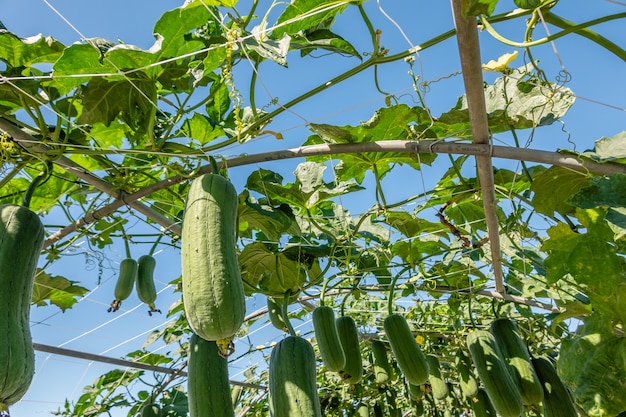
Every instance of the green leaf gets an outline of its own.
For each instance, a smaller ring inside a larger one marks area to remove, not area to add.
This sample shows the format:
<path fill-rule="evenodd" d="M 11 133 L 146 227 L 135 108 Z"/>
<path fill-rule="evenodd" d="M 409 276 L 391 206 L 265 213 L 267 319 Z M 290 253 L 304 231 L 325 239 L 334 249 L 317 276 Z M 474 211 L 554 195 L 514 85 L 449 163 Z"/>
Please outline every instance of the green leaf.
<path fill-rule="evenodd" d="M 552 84 L 546 85 L 528 73 L 526 67 L 513 70 L 511 75 L 507 75 L 496 79 L 494 83 L 485 87 L 485 96 L 489 127 L 492 133 L 506 132 L 512 129 L 523 129 L 549 125 L 564 116 L 574 102 L 575 96 L 571 90 Z M 450 124 L 465 124 L 469 122 L 469 114 L 467 108 L 467 98 L 463 94 L 455 107 L 439 117 L 439 122 Z M 520 89 L 516 79 L 526 78 L 530 78 L 532 88 Z"/>
<path fill-rule="evenodd" d="M 278 241 L 283 234 L 287 233 L 293 236 L 300 235 L 299 227 L 288 204 L 282 204 L 276 207 L 260 204 L 251 200 L 246 190 L 240 196 L 239 212 L 238 216 L 240 227 L 240 235 L 251 237 L 251 230 L 259 230 L 272 241 Z"/>
<path fill-rule="evenodd" d="M 153 32 L 163 38 L 154 52 L 155 62 L 168 58 L 183 56 L 199 50 L 204 47 L 204 43 L 198 40 L 189 39 L 190 32 L 205 25 L 208 21 L 215 20 L 209 7 L 222 2 L 210 1 L 198 1 L 187 2 L 181 7 L 165 12 L 155 24 Z"/>
<path fill-rule="evenodd" d="M 222 127 L 213 123 L 209 117 L 199 113 L 194 113 L 191 118 L 186 119 L 182 127 L 182 131 L 189 137 L 198 141 L 200 145 L 204 145 L 215 139 L 225 136 L 225 133 Z"/>
<path fill-rule="evenodd" d="M 53 71 L 54 77 L 52 81 L 42 83 L 45 85 L 49 85 L 59 90 L 60 94 L 67 94 L 74 88 L 90 80 L 92 75 L 101 74 L 115 74 L 119 71 L 107 61 L 103 59 L 103 54 L 90 43 L 77 43 L 71 45 L 64 50 L 61 56 L 55 63 L 53 67 Z M 80 77 L 83 74 L 88 74 L 88 76 Z"/>
<path fill-rule="evenodd" d="M 589 185 L 581 190 L 570 198 L 569 203 L 573 206 L 580 208 L 592 208 L 604 206 L 626 208 L 626 174 L 617 173 L 607 177 L 594 177 L 589 179 Z"/>
<path fill-rule="evenodd" d="M 310 208 L 333 197 L 363 189 L 352 181 L 323 182 L 323 171 L 327 168 L 323 164 L 309 161 L 299 164 L 295 171 L 296 181 L 290 184 L 282 185 L 282 177 L 270 171 L 264 170 L 257 170 L 249 176 L 246 184 L 247 188 L 267 196 L 273 206 L 278 203 L 286 203 L 293 207 Z"/>
<path fill-rule="evenodd" d="M 268 38 L 264 32 L 266 24 L 262 24 L 253 28 L 252 31 L 253 36 L 244 38 L 243 45 L 253 53 L 251 55 L 257 54 L 262 59 L 254 59 L 259 62 L 263 59 L 268 59 L 277 63 L 280 65 L 287 67 L 287 54 L 289 51 L 291 39 L 289 35 L 285 34 L 278 40 Z"/>
<path fill-rule="evenodd" d="M 55 305 L 64 311 L 72 307 L 78 300 L 81 297 L 87 293 L 89 290 L 81 286 L 75 285 L 77 283 L 61 276 L 51 276 L 41 269 L 38 269 L 35 278 L 35 282 L 31 302 L 38 306 Z"/>
<path fill-rule="evenodd" d="M 383 108 L 375 112 L 369 120 L 356 127 L 348 126 L 341 127 L 324 124 L 310 124 L 311 129 L 318 134 L 310 137 L 305 144 L 330 143 L 353 143 L 384 140 L 396 140 L 407 139 L 411 133 L 410 124 L 421 121 L 423 117 L 422 109 L 401 104 L 396 106 Z M 433 154 L 408 155 L 404 153 L 382 152 L 371 152 L 369 153 L 356 153 L 337 155 L 336 159 L 341 161 L 334 167 L 338 179 L 344 181 L 353 179 L 360 184 L 364 179 L 366 173 L 370 170 L 376 172 L 380 180 L 396 165 L 408 165 L 419 170 L 422 163 L 429 164 L 437 157 Z M 324 161 L 328 158 L 318 157 L 310 157 L 309 160 L 318 161 Z"/>
<path fill-rule="evenodd" d="M 297 34 L 293 35 L 291 41 L 291 48 L 300 50 L 301 56 L 305 56 L 318 49 L 351 56 L 355 56 L 361 59 L 361 56 L 353 45 L 340 36 L 327 29 L 316 29 L 318 30 L 306 31 L 303 35 Z"/>
<path fill-rule="evenodd" d="M 564 340 L 557 364 L 557 370 L 561 379 L 571 388 L 574 399 L 582 408 L 589 417 L 601 417 L 616 416 L 626 410 L 626 367 L 624 363 L 626 348 L 626 338 L 614 335 L 611 321 L 597 314 L 593 314 L 584 320 L 584 325 L 574 338 Z"/>
<path fill-rule="evenodd" d="M 278 18 L 276 23 L 276 27 L 272 33 L 272 37 L 279 38 L 286 34 L 291 35 L 318 25 L 324 21 L 331 20 L 338 14 L 344 11 L 348 5 L 341 1 L 333 0 L 293 0 Z"/>
<path fill-rule="evenodd" d="M 531 189 L 534 193 L 532 200 L 533 206 L 537 212 L 551 216 L 555 212 L 563 214 L 573 214 L 574 208 L 568 202 L 573 195 L 588 185 L 589 181 L 588 176 L 579 172 L 560 167 L 551 167 L 536 177 L 531 185 Z"/>
<path fill-rule="evenodd" d="M 358 252 L 356 264 L 357 271 L 366 274 L 371 274 L 376 277 L 378 284 L 383 285 L 389 285 L 391 281 L 392 275 L 389 266 L 392 257 L 390 251 L 381 247 L 368 247 Z"/>
<path fill-rule="evenodd" d="M 275 253 L 269 250 L 263 243 L 257 242 L 253 242 L 245 247 L 239 256 L 242 278 L 245 284 L 256 292 L 260 292 L 267 295 L 278 296 L 283 295 L 289 291 L 293 294 L 299 293 L 307 279 L 306 267 L 303 263 L 292 260 L 283 253 L 279 252 Z"/>
<path fill-rule="evenodd" d="M 468 233 L 475 233 L 486 230 L 484 207 L 483 202 L 479 200 L 467 198 L 446 207 L 444 214 L 451 223 L 461 230 L 465 230 Z M 498 215 L 502 215 L 501 209 L 496 208 Z M 471 236 L 465 236 L 470 239 L 471 239 Z"/>
<path fill-rule="evenodd" d="M 20 38 L 12 33 L 7 31 L 0 30 L 0 61 L 4 62 L 10 67 L 28 67 L 38 63 L 51 63 L 56 61 L 60 56 L 65 47 L 62 43 L 50 37 L 46 37 L 39 35 L 27 38 Z"/>
<path fill-rule="evenodd" d="M 135 361 L 155 366 L 170 363 L 172 362 L 172 358 L 168 357 L 169 356 L 149 352 L 144 350 L 136 350 L 125 355 Z"/>
<path fill-rule="evenodd" d="M 420 265 L 423 261 L 423 257 L 437 253 L 441 253 L 450 249 L 438 239 L 433 235 L 427 235 L 425 238 L 413 239 L 409 241 L 405 240 L 400 240 L 392 244 L 392 251 L 395 255 L 400 257 L 403 261 L 409 264 L 413 268 Z"/>
<path fill-rule="evenodd" d="M 82 124 L 93 124 L 99 122 L 108 125 L 119 116 L 130 128 L 136 129 L 138 121 L 145 118 L 149 114 L 152 103 L 148 101 L 146 97 L 152 97 L 156 94 L 154 83 L 139 72 L 134 72 L 130 80 L 118 81 L 109 81 L 100 77 L 96 77 L 90 80 L 83 91 L 83 111 L 78 120 Z"/>
<path fill-rule="evenodd" d="M 213 123 L 217 124 L 225 120 L 227 111 L 230 107 L 231 102 L 228 87 L 223 81 L 216 82 L 215 82 L 210 86 L 209 93 L 210 97 L 206 106 L 207 115 Z"/>
<path fill-rule="evenodd" d="M 462 0 L 462 8 L 463 16 L 468 17 L 468 16 L 491 15 L 495 9 L 498 0 Z"/>
<path fill-rule="evenodd" d="M 624 261 L 616 252 L 613 242 L 613 232 L 607 225 L 601 212 L 590 210 L 579 210 L 577 214 L 581 223 L 587 228 L 587 233 L 578 233 L 573 231 L 565 224 L 561 223 L 548 229 L 549 238 L 545 240 L 541 248 L 548 255 L 544 263 L 548 283 L 553 284 L 570 275 L 580 285 L 584 287 L 594 310 L 610 317 L 619 317 L 620 313 L 617 307 L 619 301 L 615 289 L 623 280 Z"/>
<path fill-rule="evenodd" d="M 592 306 L 588 303 L 586 304 L 582 302 L 576 300 L 574 301 L 567 301 L 558 307 L 562 311 L 556 315 L 553 319 L 553 327 L 554 327 L 566 320 L 573 318 L 579 318 L 584 317 L 592 313 Z"/>
<path fill-rule="evenodd" d="M 591 157 L 599 162 L 605 162 L 609 161 L 622 163 L 626 163 L 626 131 L 623 131 L 611 137 L 603 137 L 595 142 L 595 152 L 585 152 L 584 155 Z"/>
<path fill-rule="evenodd" d="M 611 229 L 615 234 L 615 240 L 623 238 L 626 234 L 626 208 L 622 207 L 617 207 L 613 208 L 608 208 L 606 216 L 606 220 L 608 224 Z"/>

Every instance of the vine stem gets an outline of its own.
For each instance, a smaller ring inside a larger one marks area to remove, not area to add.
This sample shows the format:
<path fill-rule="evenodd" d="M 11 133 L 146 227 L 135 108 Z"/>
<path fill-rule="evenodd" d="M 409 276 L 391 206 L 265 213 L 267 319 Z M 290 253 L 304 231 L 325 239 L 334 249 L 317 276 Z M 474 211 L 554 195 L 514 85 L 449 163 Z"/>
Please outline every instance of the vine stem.
<path fill-rule="evenodd" d="M 324 306 L 324 299 L 326 292 L 327 287 L 330 281 L 334 276 L 334 275 L 324 280 L 321 290 L 319 298 L 319 304 L 320 306 Z"/>
<path fill-rule="evenodd" d="M 287 291 L 281 305 L 281 314 L 283 318 L 283 320 L 287 328 L 288 332 L 291 336 L 296 336 L 296 333 L 289 319 L 288 312 L 288 307 L 290 303 L 290 301 L 291 291 Z"/>
<path fill-rule="evenodd" d="M 375 65 L 398 61 L 419 52 L 436 45 L 452 37 L 456 34 L 456 30 L 452 29 L 411 48 L 395 54 L 383 56 L 379 55 L 372 56 L 371 58 L 339 75 L 323 83 L 318 86 L 280 106 L 275 110 L 265 115 L 244 129 L 241 133 L 241 137 L 245 137 L 249 132 L 253 132 L 263 125 L 283 112 L 305 100 Z M 489 18 L 489 22 L 496 23 L 513 19 L 527 15 L 531 13 L 531 11 L 521 9 L 512 12 L 495 15 Z M 222 148 L 237 142 L 237 137 L 231 137 L 220 143 L 202 148 L 202 152 L 207 152 Z"/>
<path fill-rule="evenodd" d="M 128 237 L 126 233 L 123 229 L 123 226 L 120 227 L 122 227 L 122 231 L 124 244 L 126 256 L 128 258 L 132 258 L 129 241 Z"/>
<path fill-rule="evenodd" d="M 507 45 L 515 47 L 524 48 L 541 45 L 559 38 L 573 32 L 577 33 L 591 26 L 613 20 L 626 18 L 626 13 L 619 13 L 595 19 L 579 24 L 575 24 L 552 14 L 545 13 L 551 16 L 550 21 L 546 18 L 546 22 L 554 24 L 560 27 L 565 27 L 564 30 L 535 41 L 525 42 L 520 42 L 509 40 L 498 33 L 493 27 L 487 18 L 481 15 L 480 20 L 485 29 L 497 40 Z M 625 59 L 623 49 L 621 52 L 609 47 L 612 42 L 608 41 L 609 43 L 600 45 L 624 59 Z M 590 38 L 590 34 L 595 32 L 587 30 L 583 36 Z M 597 33 L 593 40 L 598 43 L 600 37 Z"/>
<path fill-rule="evenodd" d="M 389 288 L 388 303 L 388 313 L 389 315 L 393 314 L 393 302 L 395 287 L 396 283 L 400 276 L 400 274 L 396 274 L 396 276 L 391 280 Z"/>
<path fill-rule="evenodd" d="M 586 28 L 581 25 L 576 25 L 573 23 L 556 15 L 549 11 L 548 13 L 543 13 L 543 17 L 546 22 L 558 27 L 570 30 L 569 29 L 576 28 L 573 30 L 577 35 L 585 37 L 603 47 L 625 61 L 626 61 L 626 50 L 597 33 Z M 612 19 L 626 18 L 626 13 L 621 13 L 616 15 L 606 16 Z M 595 22 L 592 24 L 601 23 L 599 22 L 591 21 L 587 23 Z"/>
<path fill-rule="evenodd" d="M 50 173 L 51 173 L 52 167 L 50 163 L 47 163 L 44 170 L 39 173 L 35 178 L 33 178 L 29 186 L 25 192 L 21 204 L 22 206 L 28 208 L 30 207 L 31 200 L 35 190 Z"/>
<path fill-rule="evenodd" d="M 152 256 L 154 253 L 163 236 L 165 235 L 161 234 L 157 237 L 157 238 L 153 245 L 152 245 L 148 254 L 148 255 Z"/>

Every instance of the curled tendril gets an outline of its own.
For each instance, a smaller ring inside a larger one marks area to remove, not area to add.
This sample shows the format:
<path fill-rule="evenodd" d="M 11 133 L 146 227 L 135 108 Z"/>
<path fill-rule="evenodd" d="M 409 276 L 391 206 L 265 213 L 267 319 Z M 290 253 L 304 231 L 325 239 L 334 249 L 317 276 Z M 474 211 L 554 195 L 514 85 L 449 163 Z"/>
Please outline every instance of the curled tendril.
<path fill-rule="evenodd" d="M 568 83 L 572 81 L 572 77 L 571 73 L 564 69 L 560 71 L 559 72 L 555 78 L 555 79 L 560 86 L 563 86 Z"/>

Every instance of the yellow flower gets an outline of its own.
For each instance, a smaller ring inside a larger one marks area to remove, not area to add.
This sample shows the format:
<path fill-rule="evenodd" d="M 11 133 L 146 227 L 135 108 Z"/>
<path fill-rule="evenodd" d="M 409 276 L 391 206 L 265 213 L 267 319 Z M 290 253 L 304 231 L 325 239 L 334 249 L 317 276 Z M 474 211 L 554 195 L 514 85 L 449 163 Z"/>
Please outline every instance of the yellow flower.
<path fill-rule="evenodd" d="M 416 341 L 419 345 L 423 345 L 425 341 L 425 338 L 421 335 L 416 335 L 415 339 Z"/>
<path fill-rule="evenodd" d="M 518 55 L 518 51 L 514 51 L 513 53 L 508 53 L 503 55 L 499 57 L 497 61 L 493 60 L 489 61 L 487 64 L 483 64 L 482 67 L 484 71 L 506 72 L 509 63 L 516 59 Z"/>

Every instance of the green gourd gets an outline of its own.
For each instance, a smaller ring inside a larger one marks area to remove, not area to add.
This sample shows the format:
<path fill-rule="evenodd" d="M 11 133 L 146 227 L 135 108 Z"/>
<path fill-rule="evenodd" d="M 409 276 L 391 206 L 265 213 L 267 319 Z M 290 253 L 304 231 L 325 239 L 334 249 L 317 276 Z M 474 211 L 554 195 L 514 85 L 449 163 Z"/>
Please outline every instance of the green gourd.
<path fill-rule="evenodd" d="M 140 417 L 161 417 L 162 415 L 161 409 L 159 405 L 156 403 L 152 403 L 145 405 L 141 410 Z"/>
<path fill-rule="evenodd" d="M 138 297 L 140 300 L 149 306 L 149 315 L 155 312 L 160 312 L 160 310 L 156 309 L 155 303 L 157 296 L 154 280 L 154 273 L 156 266 L 156 261 L 154 257 L 150 255 L 143 255 L 137 260 L 138 266 L 136 284 L 136 289 Z"/>
<path fill-rule="evenodd" d="M 131 258 L 126 258 L 121 261 L 120 264 L 118 277 L 114 291 L 115 300 L 111 304 L 108 310 L 110 312 L 115 312 L 121 307 L 122 301 L 127 299 L 130 295 L 134 287 L 138 271 L 138 265 L 137 261 Z"/>
<path fill-rule="evenodd" d="M 183 300 L 187 320 L 191 329 L 201 337 L 207 340 L 218 340 L 231 339 L 243 324 L 245 313 L 245 296 L 236 251 L 236 241 L 238 198 L 235 188 L 229 180 L 217 174 L 206 174 L 193 181 L 188 192 L 182 228 L 181 247 Z"/>
<path fill-rule="evenodd" d="M 312 311 L 312 319 L 317 345 L 322 361 L 328 370 L 334 372 L 340 372 L 344 367 L 346 363 L 346 359 L 340 339 L 336 324 L 335 315 L 333 309 L 328 306 L 319 306 Z"/>
<path fill-rule="evenodd" d="M 415 339 L 404 317 L 398 314 L 392 314 L 384 319 L 383 326 L 398 366 L 408 382 L 414 385 L 423 385 L 428 379 L 428 365 L 424 354 Z"/>
<path fill-rule="evenodd" d="M 285 322 L 282 313 L 282 309 L 280 304 L 272 297 L 267 297 L 267 301 L 268 317 L 273 326 L 278 329 L 286 332 L 288 331 L 288 327 Z"/>
<path fill-rule="evenodd" d="M 188 352 L 188 379 L 187 383 L 188 393 L 188 401 L 190 417 L 231 417 L 235 416 L 230 390 L 227 360 L 221 356 L 220 351 L 215 341 L 208 341 L 195 334 L 190 337 Z"/>
<path fill-rule="evenodd" d="M 431 388 L 433 397 L 437 400 L 440 400 L 444 398 L 448 395 L 448 386 L 443 378 L 441 373 L 440 364 L 438 359 L 435 355 L 429 354 L 425 356 L 428 364 L 429 374 L 429 378 L 428 378 Z"/>
<path fill-rule="evenodd" d="M 469 400 L 477 394 L 478 390 L 478 384 L 474 375 L 472 371 L 468 365 L 464 360 L 461 359 L 457 361 L 457 373 L 459 378 L 459 382 L 460 390 L 461 394 L 464 399 Z"/>
<path fill-rule="evenodd" d="M 361 403 L 356 406 L 355 412 L 351 415 L 354 417 L 370 417 L 370 413 L 369 408 L 366 404 L 362 403 Z"/>
<path fill-rule="evenodd" d="M 346 358 L 344 367 L 340 372 L 343 381 L 350 384 L 356 384 L 361 381 L 363 374 L 363 364 L 358 332 L 355 321 L 350 316 L 341 316 L 336 319 L 336 325 L 340 342 Z"/>
<path fill-rule="evenodd" d="M 524 405 L 538 405 L 542 400 L 544 395 L 542 386 L 534 370 L 528 350 L 519 332 L 517 325 L 512 319 L 502 318 L 494 321 L 490 326 L 490 330 L 493 335 L 505 361 L 509 365 L 509 370 L 520 391 Z"/>
<path fill-rule="evenodd" d="M 494 336 L 488 331 L 484 330 L 474 330 L 467 335 L 467 344 L 473 361 L 481 381 L 483 382 L 485 389 L 497 413 L 502 417 L 519 417 L 523 411 L 523 407 L 522 398 L 517 386 L 509 372 L 508 367 L 500 352 Z"/>
<path fill-rule="evenodd" d="M 469 400 L 472 410 L 474 417 L 497 417 L 496 412 L 486 392 L 483 388 L 479 388 L 475 396 Z"/>
<path fill-rule="evenodd" d="M 34 354 L 29 321 L 32 292 L 37 264 L 44 240 L 44 227 L 38 215 L 31 211 L 27 207 L 8 204 L 0 206 L 0 330 L 2 339 L 0 343 L 0 411 L 6 411 L 9 406 L 20 400 L 29 388 L 34 372 Z"/>
<path fill-rule="evenodd" d="M 542 403 L 544 417 L 563 417 L 578 416 L 577 411 L 571 396 L 566 387 L 558 375 L 556 370 L 552 363 L 545 357 L 532 358 L 532 363 L 542 386 L 544 391 L 544 397 Z"/>
<path fill-rule="evenodd" d="M 424 391 L 423 391 L 421 386 L 412 384 L 408 382 L 406 384 L 407 395 L 408 393 L 409 398 L 415 401 L 419 401 L 423 398 L 424 394 Z"/>
<path fill-rule="evenodd" d="M 316 366 L 315 353 L 311 344 L 305 339 L 295 336 L 288 336 L 275 345 L 270 355 L 269 374 L 269 409 L 271 417 L 321 417 L 321 410 L 319 398 L 317 392 Z"/>
<path fill-rule="evenodd" d="M 380 340 L 375 339 L 371 341 L 371 347 L 373 371 L 376 382 L 383 384 L 387 383 L 391 378 L 392 372 L 387 353 L 387 349 L 385 343 Z"/>

